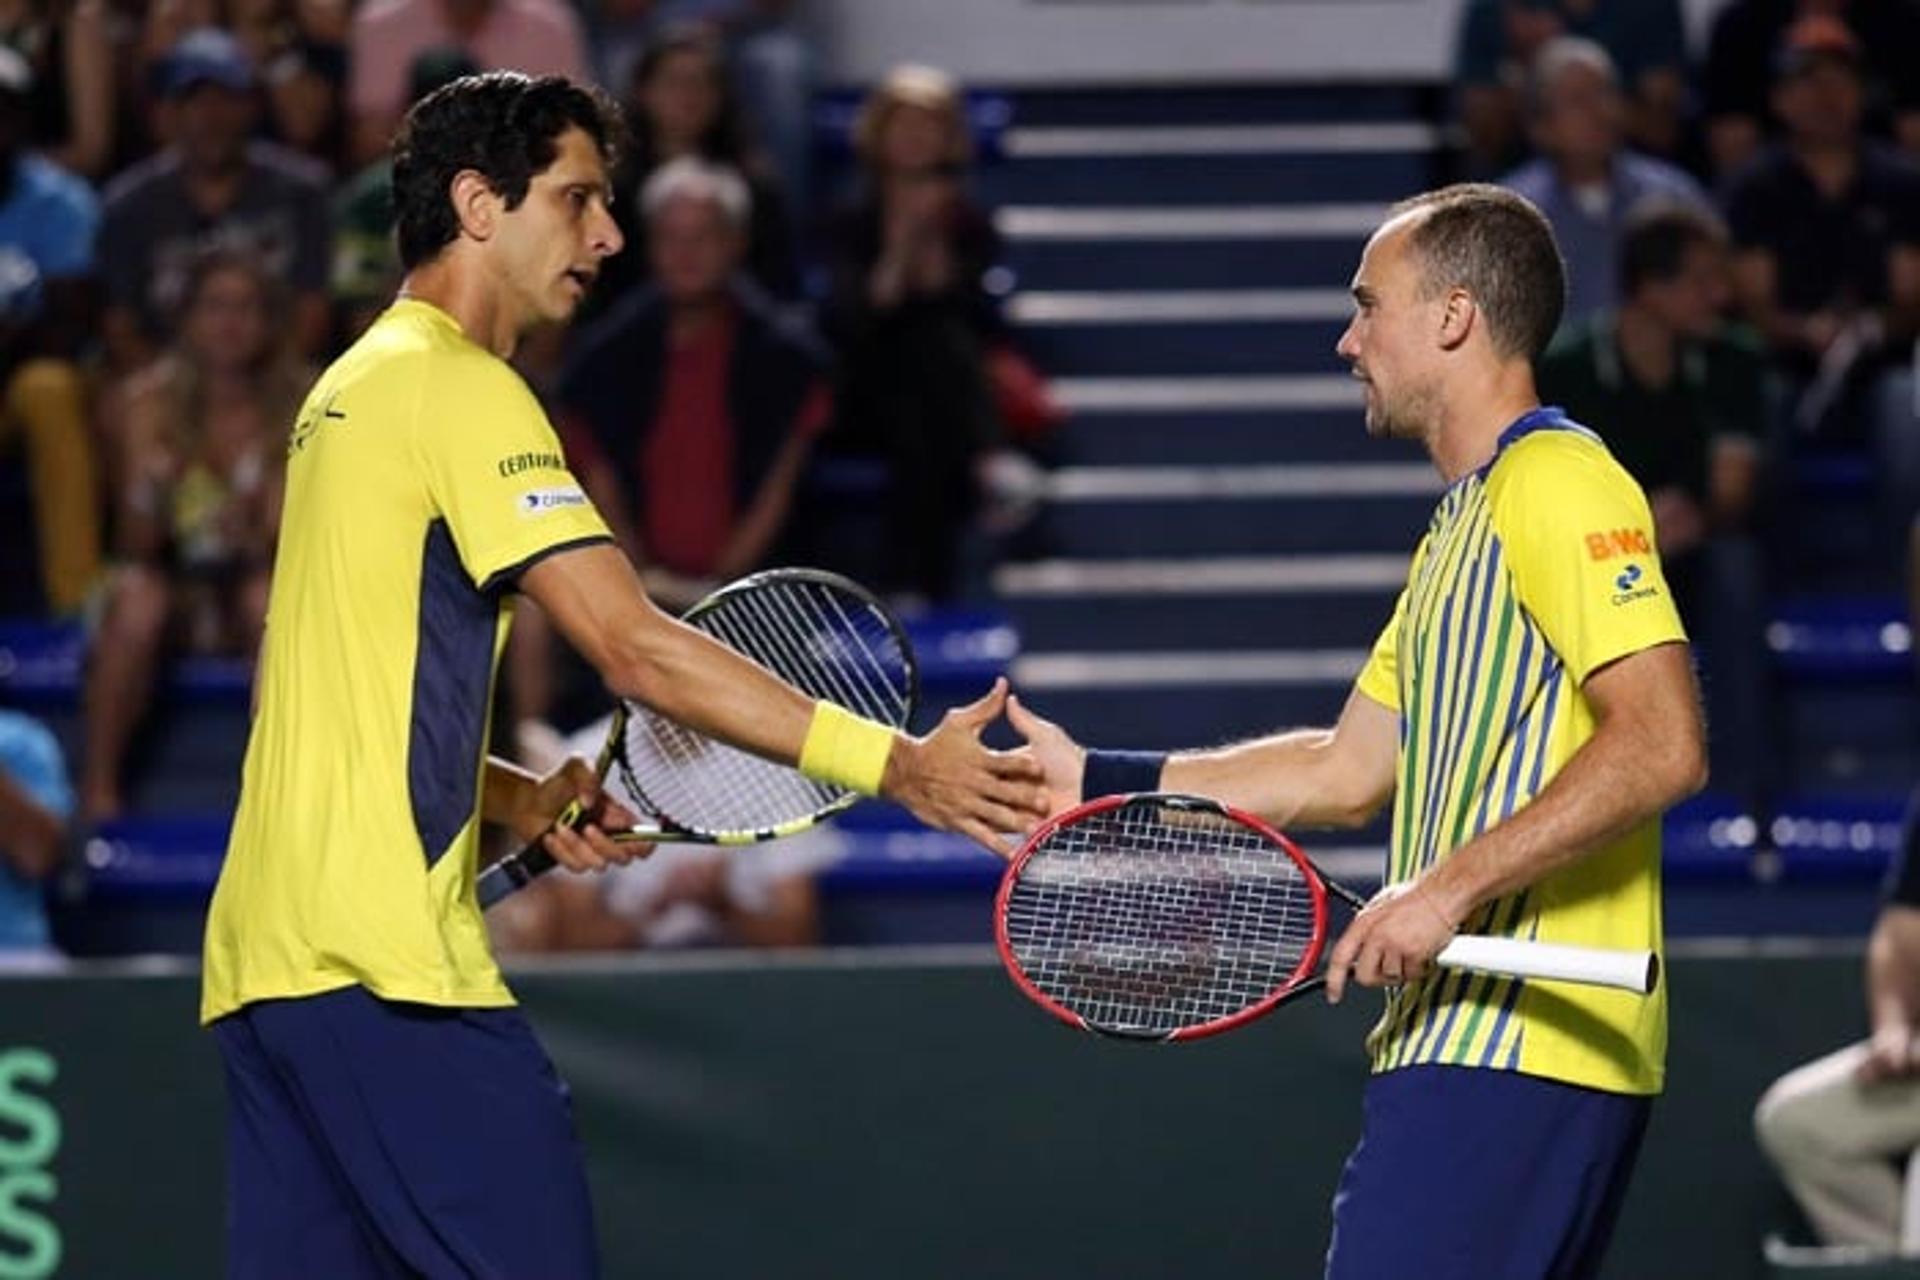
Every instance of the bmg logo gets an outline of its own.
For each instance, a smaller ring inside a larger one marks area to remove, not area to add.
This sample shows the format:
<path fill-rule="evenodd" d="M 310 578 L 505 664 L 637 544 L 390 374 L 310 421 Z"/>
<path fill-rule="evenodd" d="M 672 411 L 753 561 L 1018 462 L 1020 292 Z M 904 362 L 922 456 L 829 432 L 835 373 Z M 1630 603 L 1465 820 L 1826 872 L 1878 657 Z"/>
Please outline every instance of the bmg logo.
<path fill-rule="evenodd" d="M 55 1274 L 62 1256 L 62 1240 L 50 1213 L 57 1197 L 57 1182 L 50 1168 L 61 1144 L 61 1116 L 44 1095 L 57 1076 L 57 1064 L 50 1054 L 35 1048 L 0 1049 L 0 1280 L 47 1280 Z"/>

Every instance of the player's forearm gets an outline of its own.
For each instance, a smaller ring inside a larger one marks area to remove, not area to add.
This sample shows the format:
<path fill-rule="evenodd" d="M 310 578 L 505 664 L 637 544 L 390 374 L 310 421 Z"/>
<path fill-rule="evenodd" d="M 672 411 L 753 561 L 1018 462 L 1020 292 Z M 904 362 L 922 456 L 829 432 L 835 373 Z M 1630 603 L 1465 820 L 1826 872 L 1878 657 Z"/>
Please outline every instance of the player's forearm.
<path fill-rule="evenodd" d="M 1332 779 L 1335 731 L 1324 727 L 1294 731 L 1217 750 L 1181 753 L 1170 757 L 1162 773 L 1162 790 L 1206 796 L 1257 814 L 1280 826 L 1338 827 L 1362 825 L 1376 807 L 1346 794 Z"/>
<path fill-rule="evenodd" d="M 1298 730 L 1215 751 L 1187 753 L 1174 757 L 1163 772 L 1162 788 L 1209 796 L 1254 812 L 1281 826 L 1353 827 L 1366 823 L 1394 792 L 1400 722 L 1398 714 L 1356 687 L 1350 694 L 1334 728 Z"/>
<path fill-rule="evenodd" d="M 539 781 L 539 777 L 500 757 L 489 756 L 485 759 L 482 780 L 481 813 L 484 822 L 509 825 L 532 804 Z"/>
<path fill-rule="evenodd" d="M 702 734 L 784 764 L 798 761 L 814 712 L 816 702 L 700 632 L 661 614 L 650 626 L 618 634 L 615 652 L 601 671 L 614 691 Z"/>
<path fill-rule="evenodd" d="M 1458 924 L 1483 903 L 1524 888 L 1592 853 L 1596 849 L 1658 815 L 1705 783 L 1705 766 L 1697 740 L 1683 731 L 1664 737 L 1653 724 L 1603 725 L 1538 796 L 1512 817 L 1443 858 L 1423 879 L 1450 918 Z"/>

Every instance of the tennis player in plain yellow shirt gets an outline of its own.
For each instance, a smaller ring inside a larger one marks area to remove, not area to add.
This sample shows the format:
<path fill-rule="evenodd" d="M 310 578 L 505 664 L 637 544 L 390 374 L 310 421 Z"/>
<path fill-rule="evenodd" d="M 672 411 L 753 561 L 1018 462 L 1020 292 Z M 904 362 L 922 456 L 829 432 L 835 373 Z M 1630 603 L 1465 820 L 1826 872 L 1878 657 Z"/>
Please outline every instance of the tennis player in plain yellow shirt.
<path fill-rule="evenodd" d="M 567 1280 L 598 1275 L 592 1213 L 565 1089 L 519 1013 L 490 953 L 473 886 L 480 823 L 504 823 L 577 871 L 630 857 L 601 828 L 632 817 L 609 809 L 584 761 L 539 780 L 485 756 L 489 701 L 516 591 L 530 595 L 614 689 L 702 732 L 848 787 L 897 799 L 928 823 L 983 839 L 1028 826 L 1043 806 L 1036 767 L 1025 757 L 986 751 L 977 735 L 1005 703 L 1004 684 L 918 740 L 823 706 L 655 609 L 573 476 L 537 400 L 505 361 L 528 326 L 569 317 L 622 239 L 609 212 L 608 166 L 619 126 L 606 98 L 562 79 L 494 73 L 458 80 L 415 106 L 395 142 L 396 235 L 407 274 L 399 300 L 319 379 L 291 433 L 285 508 L 239 811 L 207 927 L 202 1011 L 224 1057 L 230 1102 L 229 1274 L 240 1277 L 459 1275 Z M 578 797 L 593 819 L 580 830 L 553 829 L 557 813 Z"/>

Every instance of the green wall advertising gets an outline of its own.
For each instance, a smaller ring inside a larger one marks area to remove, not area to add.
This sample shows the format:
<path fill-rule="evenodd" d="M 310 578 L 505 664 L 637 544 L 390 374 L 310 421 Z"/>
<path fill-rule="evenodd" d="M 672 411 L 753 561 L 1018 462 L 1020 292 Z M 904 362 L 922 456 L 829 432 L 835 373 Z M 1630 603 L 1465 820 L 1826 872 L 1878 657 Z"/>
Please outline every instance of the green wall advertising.
<path fill-rule="evenodd" d="M 1234 1034 L 1176 1048 L 1115 1044 L 1072 1033 L 1015 996 L 992 959 L 972 951 L 942 955 L 828 954 L 781 962 L 713 956 L 676 961 L 623 960 L 522 970 L 512 980 L 572 1091 L 590 1165 L 608 1277 L 970 1280 L 974 1277 L 1127 1280 L 1318 1276 L 1331 1194 L 1357 1128 L 1371 1000 L 1288 1009 Z M 200 1280 L 222 1274 L 223 1102 L 218 1055 L 196 1024 L 194 975 L 87 970 L 70 976 L 0 979 L 0 1280 Z M 1674 956 L 1671 1072 L 1605 1274 L 1611 1280 L 1730 1280 L 1763 1275 L 1759 1239 L 1785 1220 L 1786 1203 L 1752 1145 L 1750 1107 L 1773 1075 L 1859 1031 L 1858 954 Z"/>

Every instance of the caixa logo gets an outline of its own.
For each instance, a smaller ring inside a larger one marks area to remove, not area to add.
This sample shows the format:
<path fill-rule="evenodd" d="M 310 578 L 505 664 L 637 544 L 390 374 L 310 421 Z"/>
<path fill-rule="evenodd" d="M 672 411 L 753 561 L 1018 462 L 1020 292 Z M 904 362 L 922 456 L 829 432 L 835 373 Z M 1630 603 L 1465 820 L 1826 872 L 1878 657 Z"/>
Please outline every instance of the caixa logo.
<path fill-rule="evenodd" d="M 1657 591 L 1651 586 L 1639 586 L 1644 576 L 1644 570 L 1636 563 L 1628 563 L 1613 580 L 1616 591 L 1611 600 L 1614 605 L 1623 605 L 1632 601 L 1655 595 Z"/>
<path fill-rule="evenodd" d="M 51 1215 L 57 1196 L 57 1183 L 51 1167 L 61 1144 L 60 1113 L 45 1096 L 57 1075 L 54 1057 L 36 1048 L 0 1049 L 0 1280 L 46 1280 L 56 1274 L 62 1255 L 62 1240 Z"/>

